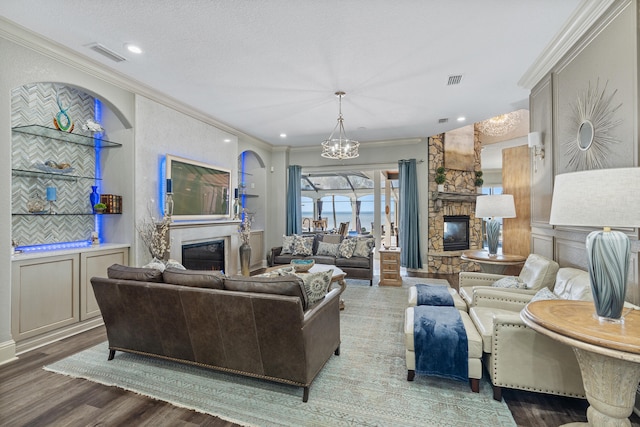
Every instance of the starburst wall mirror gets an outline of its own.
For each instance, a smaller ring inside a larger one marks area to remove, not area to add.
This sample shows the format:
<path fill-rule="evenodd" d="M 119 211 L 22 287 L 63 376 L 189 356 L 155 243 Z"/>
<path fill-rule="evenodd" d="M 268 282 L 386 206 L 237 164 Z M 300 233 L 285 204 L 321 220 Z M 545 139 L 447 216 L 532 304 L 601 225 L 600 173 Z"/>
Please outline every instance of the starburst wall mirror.
<path fill-rule="evenodd" d="M 617 92 L 617 89 L 607 95 L 607 89 L 608 81 L 600 91 L 598 80 L 593 88 L 590 81 L 587 90 L 578 96 L 577 102 L 573 105 L 571 122 L 574 123 L 573 130 L 567 140 L 563 143 L 568 161 L 566 166 L 571 170 L 581 170 L 598 169 L 606 167 L 612 144 L 620 143 L 618 139 L 608 133 L 623 121 L 614 117 L 616 111 L 621 107 L 623 103 L 613 106 L 612 101 Z"/>

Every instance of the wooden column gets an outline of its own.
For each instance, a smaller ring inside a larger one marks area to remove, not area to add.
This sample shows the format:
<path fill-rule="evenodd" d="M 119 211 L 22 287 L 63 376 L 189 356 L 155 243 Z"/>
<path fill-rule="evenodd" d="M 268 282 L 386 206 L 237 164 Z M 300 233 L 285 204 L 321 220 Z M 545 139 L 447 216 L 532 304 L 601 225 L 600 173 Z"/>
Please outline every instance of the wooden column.
<path fill-rule="evenodd" d="M 516 218 L 503 219 L 503 253 L 520 255 L 526 257 L 530 252 L 530 241 L 531 237 L 530 216 L 531 207 L 530 200 L 531 164 L 530 148 L 526 145 L 503 149 L 502 154 L 502 170 L 503 194 L 513 194 L 516 211 Z"/>

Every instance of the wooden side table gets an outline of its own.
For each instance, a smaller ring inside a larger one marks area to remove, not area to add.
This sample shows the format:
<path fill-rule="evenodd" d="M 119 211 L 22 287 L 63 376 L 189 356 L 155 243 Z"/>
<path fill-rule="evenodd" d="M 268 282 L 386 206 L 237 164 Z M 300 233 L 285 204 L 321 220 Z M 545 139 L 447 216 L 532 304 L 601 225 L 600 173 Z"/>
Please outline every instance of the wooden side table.
<path fill-rule="evenodd" d="M 637 386 L 640 381 L 640 309 L 625 313 L 624 324 L 601 323 L 595 316 L 594 302 L 586 301 L 549 300 L 530 303 L 522 311 L 520 315 L 525 324 L 534 330 L 565 344 L 572 346 L 580 367 L 587 398 L 591 406 L 587 410 L 588 423 L 571 423 L 564 426 L 576 426 L 580 425 L 621 427 L 630 425 L 628 418 L 632 413 Z"/>
<path fill-rule="evenodd" d="M 493 256 L 489 255 L 488 251 L 480 250 L 466 250 L 461 256 L 461 260 L 477 262 L 480 266 L 483 272 L 495 274 L 502 274 L 506 267 L 514 265 L 523 265 L 527 258 L 519 255 L 503 254 L 497 254 Z"/>
<path fill-rule="evenodd" d="M 400 273 L 400 259 L 401 251 L 399 247 L 385 249 L 383 248 L 379 250 L 380 256 L 380 279 L 379 286 L 402 286 L 402 279 Z"/>

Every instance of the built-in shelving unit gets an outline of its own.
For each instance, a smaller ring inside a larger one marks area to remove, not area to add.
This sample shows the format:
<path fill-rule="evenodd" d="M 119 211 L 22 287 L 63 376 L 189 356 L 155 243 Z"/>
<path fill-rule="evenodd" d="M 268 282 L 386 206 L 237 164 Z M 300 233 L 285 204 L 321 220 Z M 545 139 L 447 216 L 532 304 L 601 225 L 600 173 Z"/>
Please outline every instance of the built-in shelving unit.
<path fill-rule="evenodd" d="M 90 136 L 66 132 L 40 125 L 28 125 L 26 126 L 17 126 L 11 129 L 14 132 L 22 133 L 35 136 L 40 136 L 60 141 L 76 144 L 104 148 L 115 147 L 119 147 L 122 145 L 96 136 Z"/>

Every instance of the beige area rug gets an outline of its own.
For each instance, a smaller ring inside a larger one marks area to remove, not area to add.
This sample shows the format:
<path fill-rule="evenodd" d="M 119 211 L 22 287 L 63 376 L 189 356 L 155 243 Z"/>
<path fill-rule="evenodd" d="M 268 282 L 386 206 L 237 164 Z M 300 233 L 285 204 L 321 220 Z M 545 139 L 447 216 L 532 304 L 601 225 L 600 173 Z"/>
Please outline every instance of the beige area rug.
<path fill-rule="evenodd" d="M 248 426 L 456 426 L 516 426 L 505 403 L 493 400 L 489 383 L 482 380 L 479 394 L 471 392 L 467 382 L 417 376 L 414 382 L 406 381 L 402 327 L 408 286 L 421 281 L 416 278 L 405 278 L 403 287 L 369 287 L 367 281 L 351 280 L 344 294 L 346 309 L 341 312 L 341 356 L 332 356 L 311 387 L 308 403 L 303 403 L 301 388 L 233 375 L 148 357 L 118 352 L 113 361 L 107 361 L 108 350 L 106 342 L 45 367 L 49 371 L 121 388 Z"/>

